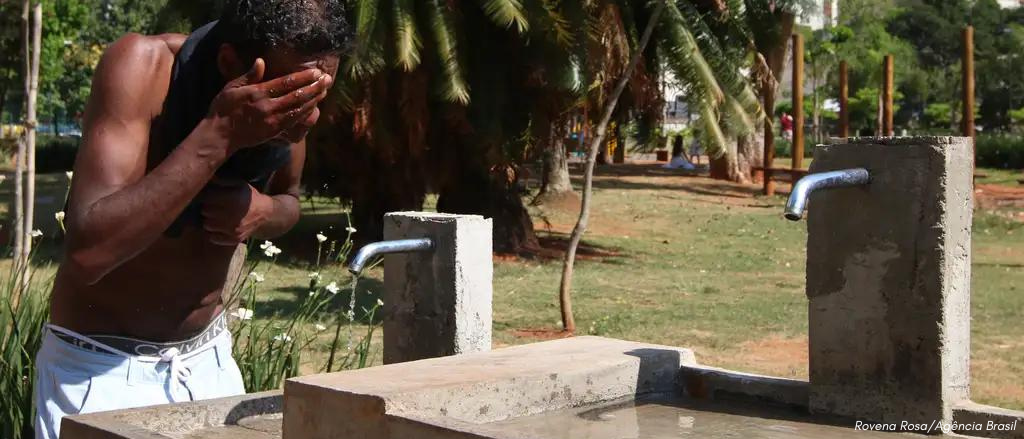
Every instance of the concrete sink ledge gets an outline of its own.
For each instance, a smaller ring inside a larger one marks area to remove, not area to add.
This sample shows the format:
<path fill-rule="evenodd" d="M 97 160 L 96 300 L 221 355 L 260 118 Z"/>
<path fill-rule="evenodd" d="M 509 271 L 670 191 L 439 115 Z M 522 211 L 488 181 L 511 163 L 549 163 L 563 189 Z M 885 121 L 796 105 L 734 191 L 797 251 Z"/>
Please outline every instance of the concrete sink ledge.
<path fill-rule="evenodd" d="M 358 370 L 296 378 L 286 381 L 284 393 L 277 391 L 189 403 L 166 405 L 67 417 L 62 426 L 63 439 L 263 439 L 284 438 L 320 439 L 325 438 L 522 439 L 532 436 L 495 428 L 491 423 L 569 408 L 582 407 L 649 394 L 677 393 L 696 400 L 733 401 L 791 408 L 794 413 L 808 413 L 809 382 L 751 374 L 699 365 L 689 349 L 595 337 L 576 337 L 477 353 L 408 362 Z M 959 424 L 996 422 L 1007 423 L 1024 419 L 1024 413 L 964 402 L 954 408 L 954 419 Z M 1015 431 L 955 431 L 960 434 L 1012 439 L 1023 438 L 1024 420 Z M 261 417 L 268 428 L 259 431 L 236 426 Z"/>
<path fill-rule="evenodd" d="M 677 376 L 682 365 L 696 365 L 694 354 L 688 349 L 594 337 L 575 337 L 508 348 L 493 351 L 395 364 L 359 370 L 295 378 L 287 381 L 285 387 L 284 437 L 309 439 L 358 438 L 469 438 L 498 437 L 482 424 L 566 408 L 583 406 L 641 394 L 678 391 Z"/>
<path fill-rule="evenodd" d="M 264 415 L 279 415 L 282 411 L 282 395 L 280 391 L 271 391 L 224 398 L 175 404 L 160 405 L 131 409 L 64 417 L 61 428 L 61 438 L 68 439 L 181 439 L 194 437 L 199 432 L 212 428 L 236 425 L 242 419 Z M 264 437 L 270 438 L 275 435 L 257 435 L 254 431 L 252 435 L 237 436 L 252 439 Z"/>

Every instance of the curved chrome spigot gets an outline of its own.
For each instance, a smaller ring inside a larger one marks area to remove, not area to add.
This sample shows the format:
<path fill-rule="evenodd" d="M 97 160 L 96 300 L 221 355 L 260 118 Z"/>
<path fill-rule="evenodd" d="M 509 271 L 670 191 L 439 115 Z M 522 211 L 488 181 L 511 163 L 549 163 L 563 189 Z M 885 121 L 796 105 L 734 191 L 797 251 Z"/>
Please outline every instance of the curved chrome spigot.
<path fill-rule="evenodd" d="M 383 241 L 369 244 L 361 248 L 353 259 L 348 268 L 351 273 L 359 275 L 368 264 L 376 257 L 384 254 L 433 251 L 434 247 L 434 242 L 429 238 L 421 238 L 417 239 L 410 239 Z"/>
<path fill-rule="evenodd" d="M 867 184 L 870 180 L 870 176 L 867 170 L 862 168 L 849 169 L 811 174 L 802 178 L 794 185 L 786 206 L 784 215 L 787 220 L 796 221 L 801 219 L 805 210 L 808 198 L 812 192 L 821 189 L 857 186 Z"/>

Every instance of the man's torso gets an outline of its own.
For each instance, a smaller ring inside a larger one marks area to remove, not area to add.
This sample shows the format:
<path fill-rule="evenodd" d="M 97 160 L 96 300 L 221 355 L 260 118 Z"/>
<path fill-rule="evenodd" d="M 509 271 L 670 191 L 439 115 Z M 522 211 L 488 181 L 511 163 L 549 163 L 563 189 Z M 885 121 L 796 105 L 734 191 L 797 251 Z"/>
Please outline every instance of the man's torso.
<path fill-rule="evenodd" d="M 237 248 L 212 244 L 201 227 L 189 227 L 178 237 L 161 236 L 149 247 L 105 276 L 94 285 L 77 284 L 59 270 L 55 281 L 51 320 L 56 324 L 83 334 L 100 335 L 121 335 L 154 341 L 181 340 L 201 330 L 222 310 L 221 294 L 226 284 L 232 284 L 238 264 L 231 264 Z M 159 90 L 160 98 L 154 99 L 153 116 L 149 150 L 151 155 L 157 145 L 162 149 L 160 114 L 170 81 L 175 56 L 185 38 L 184 34 L 145 37 L 145 44 L 150 44 L 155 52 L 149 60 L 130 59 L 123 62 L 145 62 L 154 64 L 145 70 L 152 77 L 138 79 L 152 81 L 154 91 Z"/>

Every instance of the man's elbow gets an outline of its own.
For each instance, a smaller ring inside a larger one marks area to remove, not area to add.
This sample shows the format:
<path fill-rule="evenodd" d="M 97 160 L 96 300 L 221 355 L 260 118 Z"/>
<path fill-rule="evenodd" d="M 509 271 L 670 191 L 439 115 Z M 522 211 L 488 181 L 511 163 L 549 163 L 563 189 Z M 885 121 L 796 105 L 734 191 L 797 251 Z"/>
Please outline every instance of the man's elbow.
<path fill-rule="evenodd" d="M 94 246 L 80 245 L 71 240 L 68 245 L 63 263 L 63 270 L 79 284 L 88 285 L 93 285 L 97 283 L 113 269 L 113 265 L 108 258 L 103 256 L 103 251 Z"/>

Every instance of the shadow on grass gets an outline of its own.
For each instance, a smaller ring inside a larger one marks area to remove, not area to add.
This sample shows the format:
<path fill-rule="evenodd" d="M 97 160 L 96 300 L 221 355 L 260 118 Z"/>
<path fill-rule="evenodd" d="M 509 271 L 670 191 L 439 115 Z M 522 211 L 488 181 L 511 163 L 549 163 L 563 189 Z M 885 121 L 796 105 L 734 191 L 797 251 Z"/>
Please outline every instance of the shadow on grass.
<path fill-rule="evenodd" d="M 712 183 L 705 181 L 693 184 L 661 184 L 654 182 L 640 182 L 617 179 L 602 179 L 593 181 L 594 188 L 600 189 L 623 190 L 664 190 L 684 192 L 697 195 L 743 199 L 750 199 L 760 194 L 761 188 L 752 186 L 746 186 L 730 183 Z M 575 183 L 582 184 L 582 179 L 574 179 Z"/>
<path fill-rule="evenodd" d="M 527 250 L 518 255 L 495 255 L 495 259 L 500 259 L 519 256 L 528 259 L 536 259 L 544 261 L 563 260 L 570 241 L 570 235 L 565 233 L 538 230 L 537 234 L 540 247 Z M 583 260 L 607 263 L 624 263 L 623 256 L 619 247 L 601 246 L 584 240 L 580 242 L 576 254 L 577 260 Z"/>
<path fill-rule="evenodd" d="M 309 288 L 303 287 L 278 287 L 273 292 L 289 294 L 290 298 L 277 298 L 260 302 L 255 311 L 256 317 L 261 318 L 277 317 L 287 319 L 294 315 L 303 301 L 308 297 Z M 380 280 L 369 278 L 362 278 L 357 285 L 355 315 L 356 321 L 365 322 L 368 310 L 375 306 L 378 299 L 382 300 L 383 284 Z M 325 312 L 342 314 L 347 312 L 352 295 L 352 289 L 346 287 L 333 296 L 328 304 L 324 309 Z M 372 323 L 376 324 L 381 322 L 382 313 L 378 310 Z M 328 291 L 320 294 L 330 294 Z"/>

